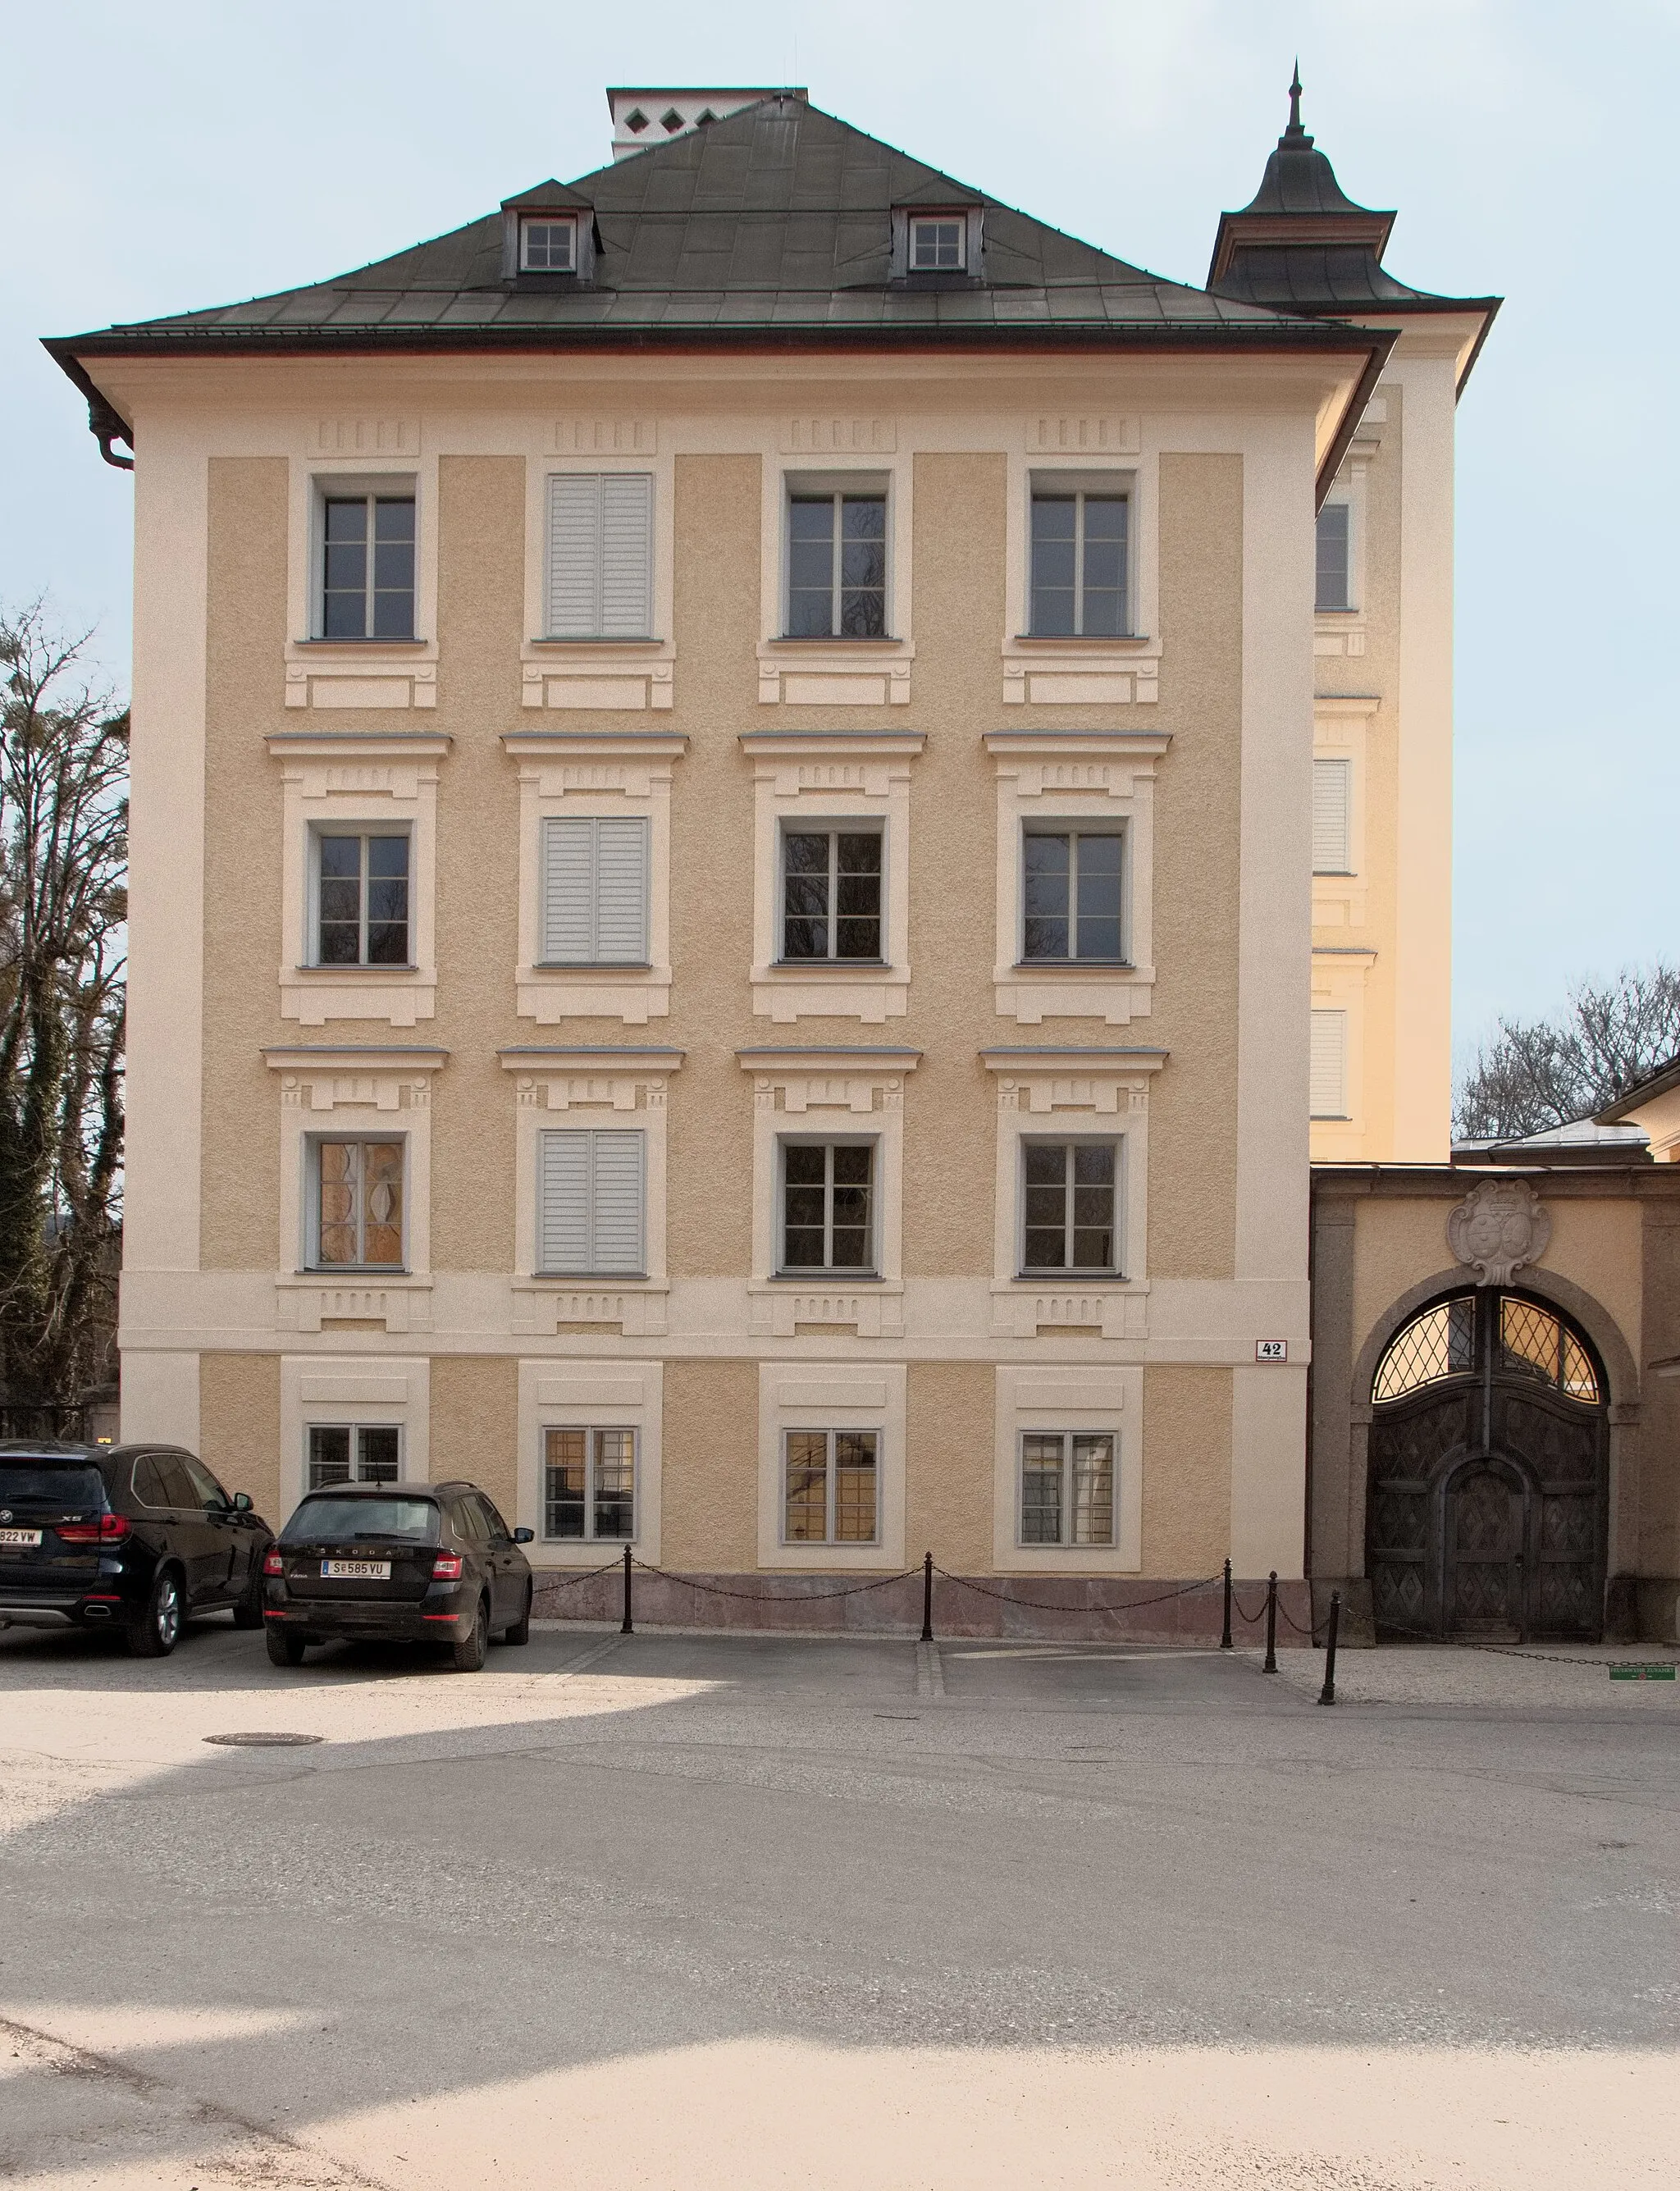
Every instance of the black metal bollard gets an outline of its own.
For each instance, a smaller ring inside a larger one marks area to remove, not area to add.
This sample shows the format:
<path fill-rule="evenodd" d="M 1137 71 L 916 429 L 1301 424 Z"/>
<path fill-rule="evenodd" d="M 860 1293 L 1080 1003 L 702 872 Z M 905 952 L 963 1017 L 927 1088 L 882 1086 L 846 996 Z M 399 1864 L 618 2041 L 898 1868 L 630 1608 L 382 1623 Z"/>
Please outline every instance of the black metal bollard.
<path fill-rule="evenodd" d="M 623 1572 L 623 1616 L 620 1632 L 627 1635 L 634 1632 L 632 1613 L 632 1551 L 627 1545 L 624 1552 Z"/>
<path fill-rule="evenodd" d="M 1277 1671 L 1275 1641 L 1276 1630 L 1278 1575 L 1275 1569 L 1269 1574 L 1266 1618 L 1266 1651 L 1262 1670 L 1269 1675 Z"/>
<path fill-rule="evenodd" d="M 1339 1591 L 1333 1591 L 1330 1597 L 1327 1632 L 1324 1678 L 1318 1702 L 1321 1705 L 1334 1705 L 1335 1701 L 1335 1671 L 1341 1602 Z"/>
<path fill-rule="evenodd" d="M 1222 1651 L 1233 1649 L 1232 1625 L 1233 1585 L 1231 1561 L 1227 1558 L 1224 1561 L 1223 1580 L 1223 1622 L 1220 1648 Z"/>
<path fill-rule="evenodd" d="M 923 1620 L 920 1641 L 929 1642 L 935 1640 L 932 1622 L 933 1579 L 933 1564 L 931 1552 L 925 1553 L 924 1563 Z"/>

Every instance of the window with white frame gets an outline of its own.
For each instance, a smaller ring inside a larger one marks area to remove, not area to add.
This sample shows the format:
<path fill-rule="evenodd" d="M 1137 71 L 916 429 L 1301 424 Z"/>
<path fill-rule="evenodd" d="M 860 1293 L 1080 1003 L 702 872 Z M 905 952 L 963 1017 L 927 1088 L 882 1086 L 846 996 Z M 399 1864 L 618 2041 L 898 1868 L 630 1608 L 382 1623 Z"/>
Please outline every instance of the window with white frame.
<path fill-rule="evenodd" d="M 1347 874 L 1353 871 L 1351 851 L 1351 798 L 1352 762 L 1347 758 L 1316 758 L 1314 761 L 1312 825 L 1313 868 L 1315 874 Z"/>
<path fill-rule="evenodd" d="M 1116 1139 L 1047 1140 L 1033 1137 L 1022 1142 L 1022 1272 L 1030 1278 L 1049 1272 L 1110 1277 L 1119 1275 L 1119 1152 Z"/>
<path fill-rule="evenodd" d="M 1344 1119 L 1347 1117 L 1347 1013 L 1342 1009 L 1313 1009 L 1311 1013 L 1309 1071 L 1309 1105 L 1311 1116 L 1316 1119 Z"/>
<path fill-rule="evenodd" d="M 550 817 L 541 822 L 540 895 L 541 960 L 542 965 L 641 966 L 648 964 L 649 863 L 650 827 L 646 817 Z"/>
<path fill-rule="evenodd" d="M 547 635 L 551 639 L 643 640 L 652 636 L 653 476 L 644 473 L 610 472 L 601 474 L 562 473 L 551 475 L 548 481 Z"/>
<path fill-rule="evenodd" d="M 788 509 L 788 635 L 791 637 L 881 638 L 886 636 L 886 497 L 884 490 L 808 492 L 794 487 L 789 493 Z"/>
<path fill-rule="evenodd" d="M 782 959 L 789 961 L 834 960 L 880 962 L 883 958 L 882 927 L 883 834 L 879 827 L 806 829 L 786 826 L 782 832 Z"/>
<path fill-rule="evenodd" d="M 1114 1543 L 1115 1440 L 1112 1432 L 1027 1431 L 1020 1437 L 1019 1543 L 1024 1546 L 1107 1546 Z"/>
<path fill-rule="evenodd" d="M 1318 512 L 1316 526 L 1316 582 L 1315 606 L 1319 611 L 1347 611 L 1353 606 L 1351 594 L 1351 504 L 1346 501 L 1328 501 Z"/>
<path fill-rule="evenodd" d="M 577 271 L 577 225 L 576 218 L 545 214 L 524 217 L 520 223 L 520 263 L 521 270 L 569 274 Z"/>
<path fill-rule="evenodd" d="M 877 1540 L 879 1523 L 879 1433 L 872 1430 L 793 1429 L 783 1433 L 783 1541 L 788 1544 L 872 1544 Z"/>
<path fill-rule="evenodd" d="M 412 487 L 394 481 L 391 491 L 322 489 L 320 515 L 322 549 L 318 636 L 329 640 L 413 639 L 416 555 L 415 499 Z"/>
<path fill-rule="evenodd" d="M 1085 830 L 1032 827 L 1023 830 L 1021 958 L 1023 963 L 1074 962 L 1118 965 L 1126 964 L 1124 896 L 1125 841 L 1123 829 Z"/>
<path fill-rule="evenodd" d="M 584 1540 L 629 1542 L 635 1538 L 636 1432 L 629 1428 L 550 1426 L 544 1431 L 544 1538 L 550 1541 Z"/>
<path fill-rule="evenodd" d="M 407 966 L 410 963 L 410 839 L 408 832 L 334 828 L 316 829 L 311 835 L 314 925 L 312 963 L 319 966 L 362 965 Z"/>
<path fill-rule="evenodd" d="M 912 272 L 960 272 L 965 270 L 967 218 L 963 213 L 943 213 L 908 217 L 908 265 Z"/>
<path fill-rule="evenodd" d="M 872 1273 L 875 1266 L 874 1192 L 875 1146 L 874 1140 L 813 1141 L 786 1139 L 781 1143 L 781 1232 L 779 1268 L 787 1274 L 829 1270 Z"/>
<path fill-rule="evenodd" d="M 395 1483 L 401 1478 L 401 1428 L 396 1425 L 311 1424 L 308 1428 L 307 1490 L 313 1491 L 350 1481 L 375 1484 Z"/>
<path fill-rule="evenodd" d="M 646 1272 L 646 1133 L 638 1129 L 567 1129 L 540 1132 L 538 1145 L 537 1273 L 544 1275 L 640 1277 Z"/>
<path fill-rule="evenodd" d="M 403 1138 L 345 1138 L 310 1137 L 308 1151 L 310 1178 L 308 1261 L 313 1269 L 402 1269 L 405 1260 L 404 1204 L 405 1144 Z"/>
<path fill-rule="evenodd" d="M 1034 482 L 1031 498 L 1029 634 L 1034 637 L 1121 637 L 1130 635 L 1130 499 L 1125 492 L 1064 487 L 1045 480 Z"/>

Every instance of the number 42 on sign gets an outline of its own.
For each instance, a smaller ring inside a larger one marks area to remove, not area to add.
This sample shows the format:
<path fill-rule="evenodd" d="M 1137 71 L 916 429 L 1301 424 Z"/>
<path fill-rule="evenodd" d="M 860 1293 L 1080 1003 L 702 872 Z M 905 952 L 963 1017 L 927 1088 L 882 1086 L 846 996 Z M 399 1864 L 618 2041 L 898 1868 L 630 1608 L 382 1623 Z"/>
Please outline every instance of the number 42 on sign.
<path fill-rule="evenodd" d="M 1262 1363 L 1284 1363 L 1288 1357 L 1288 1341 L 1282 1339 L 1261 1339 L 1256 1341 L 1255 1361 Z"/>

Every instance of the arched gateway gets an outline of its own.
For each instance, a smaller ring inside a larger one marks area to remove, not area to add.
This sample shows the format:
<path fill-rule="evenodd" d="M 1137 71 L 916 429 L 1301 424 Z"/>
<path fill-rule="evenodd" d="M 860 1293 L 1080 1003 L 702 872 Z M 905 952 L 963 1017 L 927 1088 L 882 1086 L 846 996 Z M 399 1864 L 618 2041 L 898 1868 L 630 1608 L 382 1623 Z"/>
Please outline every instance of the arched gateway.
<path fill-rule="evenodd" d="M 1586 1335 L 1553 1307 L 1522 1294 L 1490 1286 L 1450 1295 L 1419 1311 L 1391 1340 L 1375 1373 L 1369 1450 L 1367 1562 L 1378 1631 L 1392 1635 L 1598 1637 L 1603 1621 L 1608 1480 L 1608 1392 L 1603 1369 Z"/>

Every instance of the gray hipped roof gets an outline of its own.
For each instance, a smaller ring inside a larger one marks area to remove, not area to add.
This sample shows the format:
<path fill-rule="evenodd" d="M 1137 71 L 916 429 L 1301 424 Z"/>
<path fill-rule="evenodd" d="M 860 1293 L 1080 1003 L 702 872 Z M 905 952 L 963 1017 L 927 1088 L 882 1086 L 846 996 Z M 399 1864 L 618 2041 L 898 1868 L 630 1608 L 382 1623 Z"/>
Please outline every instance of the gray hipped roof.
<path fill-rule="evenodd" d="M 1347 346 L 1292 316 L 1159 278 L 1005 206 L 792 96 L 775 96 L 567 185 L 540 184 L 505 207 L 568 206 L 591 218 L 596 250 L 589 278 L 504 272 L 504 211 L 500 209 L 441 237 L 322 282 L 241 303 L 111 327 L 48 344 L 60 361 L 156 350 L 550 346 L 666 340 L 1082 340 Z M 983 208 L 984 277 L 893 277 L 891 210 L 916 206 Z"/>

